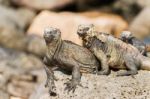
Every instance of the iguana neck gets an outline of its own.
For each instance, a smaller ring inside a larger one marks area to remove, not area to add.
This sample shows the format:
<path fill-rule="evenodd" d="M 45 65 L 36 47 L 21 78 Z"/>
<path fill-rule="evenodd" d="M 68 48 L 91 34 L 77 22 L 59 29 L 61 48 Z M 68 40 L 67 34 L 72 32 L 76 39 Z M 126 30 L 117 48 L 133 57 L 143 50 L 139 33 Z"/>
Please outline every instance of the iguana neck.
<path fill-rule="evenodd" d="M 47 48 L 48 52 L 47 50 L 49 58 L 52 58 L 55 54 L 56 52 L 60 47 L 62 43 L 62 42 L 61 38 L 59 41 L 50 43 L 51 44 L 47 44 L 48 47 Z"/>
<path fill-rule="evenodd" d="M 86 43 L 89 43 L 89 39 L 90 41 L 92 37 L 93 38 L 96 34 L 97 36 L 97 32 L 92 29 L 89 30 L 91 31 L 88 31 L 86 36 L 82 38 L 83 42 L 84 47 L 85 46 L 89 45 Z"/>

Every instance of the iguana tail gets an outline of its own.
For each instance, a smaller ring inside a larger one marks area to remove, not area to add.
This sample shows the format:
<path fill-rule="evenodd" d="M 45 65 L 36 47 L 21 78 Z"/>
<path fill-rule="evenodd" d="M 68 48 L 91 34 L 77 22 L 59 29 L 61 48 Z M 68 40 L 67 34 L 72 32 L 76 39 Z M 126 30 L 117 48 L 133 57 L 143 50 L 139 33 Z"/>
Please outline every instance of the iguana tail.
<path fill-rule="evenodd" d="M 150 58 L 143 56 L 142 55 L 141 62 L 141 69 L 150 71 Z"/>

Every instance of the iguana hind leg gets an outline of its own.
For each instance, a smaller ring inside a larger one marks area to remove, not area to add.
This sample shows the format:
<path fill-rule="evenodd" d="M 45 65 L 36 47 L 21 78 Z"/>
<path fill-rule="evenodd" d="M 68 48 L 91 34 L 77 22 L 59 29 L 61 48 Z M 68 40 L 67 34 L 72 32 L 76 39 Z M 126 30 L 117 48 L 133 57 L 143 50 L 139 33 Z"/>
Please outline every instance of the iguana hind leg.
<path fill-rule="evenodd" d="M 126 67 L 128 70 L 124 72 L 118 72 L 117 76 L 125 76 L 134 75 L 138 73 L 137 68 L 137 67 L 134 62 L 134 60 L 130 57 L 126 57 L 125 59 L 125 63 Z"/>

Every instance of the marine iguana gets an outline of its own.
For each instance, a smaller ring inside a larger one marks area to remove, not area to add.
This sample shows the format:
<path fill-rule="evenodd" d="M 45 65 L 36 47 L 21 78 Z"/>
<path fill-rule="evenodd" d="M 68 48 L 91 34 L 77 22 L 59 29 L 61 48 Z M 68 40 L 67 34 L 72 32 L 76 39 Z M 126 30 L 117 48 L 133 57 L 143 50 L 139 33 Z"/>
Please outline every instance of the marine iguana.
<path fill-rule="evenodd" d="M 78 45 L 70 41 L 62 40 L 61 37 L 61 33 L 59 29 L 55 28 L 47 28 L 44 30 L 44 34 L 43 36 L 45 40 L 47 46 L 47 50 L 46 55 L 43 60 L 46 66 L 45 65 L 45 69 L 47 76 L 47 80 L 45 86 L 49 88 L 49 90 L 50 94 L 55 92 L 56 90 L 55 84 L 54 82 L 55 76 L 54 78 L 54 73 L 52 69 L 52 67 L 56 67 L 55 66 L 59 67 L 59 68 L 69 72 L 72 72 L 72 79 L 68 82 L 66 83 L 67 87 L 65 88 L 69 91 L 68 92 L 72 90 L 74 92 L 76 88 L 77 85 L 80 85 L 81 73 L 85 72 L 88 73 L 94 73 L 94 72 L 100 65 L 99 61 L 96 58 L 88 49 Z"/>
<path fill-rule="evenodd" d="M 100 73 L 99 71 L 98 74 L 102 74 L 105 75 L 109 73 L 109 68 L 123 69 L 127 69 L 127 71 L 123 72 L 118 72 L 117 76 L 133 75 L 137 74 L 138 69 L 150 70 L 150 58 L 144 56 L 139 52 L 137 48 L 136 48 L 130 44 L 128 44 L 114 37 L 110 34 L 103 33 L 99 32 L 96 32 L 94 28 L 94 25 L 79 25 L 77 32 L 77 33 L 82 39 L 84 44 L 83 45 L 92 51 L 97 58 L 102 61 L 103 64 L 101 66 L 102 69 Z"/>
<path fill-rule="evenodd" d="M 134 46 L 139 50 L 142 55 L 146 56 L 146 44 L 132 35 L 132 33 L 128 31 L 123 31 L 120 36 L 120 38 L 121 40 Z"/>

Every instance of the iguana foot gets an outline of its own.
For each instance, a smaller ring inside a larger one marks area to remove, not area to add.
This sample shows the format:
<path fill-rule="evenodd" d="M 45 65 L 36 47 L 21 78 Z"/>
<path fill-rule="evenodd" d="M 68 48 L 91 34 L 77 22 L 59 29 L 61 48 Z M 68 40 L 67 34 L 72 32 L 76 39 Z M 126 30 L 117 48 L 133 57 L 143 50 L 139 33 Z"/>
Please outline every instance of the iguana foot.
<path fill-rule="evenodd" d="M 44 86 L 49 88 L 49 94 L 52 96 L 56 96 L 56 87 L 54 81 L 50 80 L 47 80 L 45 84 L 46 85 Z"/>
<path fill-rule="evenodd" d="M 118 73 L 117 71 L 117 76 L 127 76 L 134 75 L 138 73 L 137 71 L 123 71 L 121 72 L 120 70 Z"/>
<path fill-rule="evenodd" d="M 82 86 L 81 84 L 80 84 L 76 81 L 69 81 L 65 83 L 66 85 L 65 90 L 69 91 L 68 92 L 72 91 L 74 93 L 77 86 L 77 85 Z"/>
<path fill-rule="evenodd" d="M 111 72 L 108 70 L 103 70 L 101 71 L 100 71 L 96 74 L 101 75 L 107 75 Z"/>

